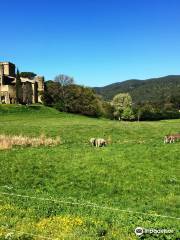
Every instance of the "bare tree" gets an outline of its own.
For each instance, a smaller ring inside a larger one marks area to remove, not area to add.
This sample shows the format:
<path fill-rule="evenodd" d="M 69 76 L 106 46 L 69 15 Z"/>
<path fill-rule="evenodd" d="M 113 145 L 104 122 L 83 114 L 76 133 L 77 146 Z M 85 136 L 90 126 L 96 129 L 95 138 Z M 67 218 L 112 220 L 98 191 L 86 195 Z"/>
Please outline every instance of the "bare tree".
<path fill-rule="evenodd" d="M 58 83 L 63 87 L 73 84 L 74 84 L 74 80 L 73 77 L 70 77 L 66 75 L 62 74 L 59 74 L 61 75 L 57 75 L 54 80 L 54 81 Z"/>

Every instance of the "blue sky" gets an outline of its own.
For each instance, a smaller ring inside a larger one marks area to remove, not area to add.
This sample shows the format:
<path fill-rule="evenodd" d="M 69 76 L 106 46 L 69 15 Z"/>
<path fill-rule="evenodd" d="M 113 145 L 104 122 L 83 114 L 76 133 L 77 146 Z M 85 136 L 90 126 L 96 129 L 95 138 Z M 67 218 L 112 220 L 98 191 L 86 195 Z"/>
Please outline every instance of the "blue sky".
<path fill-rule="evenodd" d="M 74 77 L 76 83 L 89 86 L 102 86 L 111 83 L 128 79 L 135 78 L 142 79 L 180 73 L 180 0 L 35 0 L 28 1 L 22 0 L 9 0 L 0 2 L 0 20 L 1 24 L 0 43 L 0 61 L 10 61 L 15 63 L 18 67 L 20 71 L 33 71 L 40 75 L 44 75 L 46 80 L 53 79 L 58 74 L 63 73 Z"/>

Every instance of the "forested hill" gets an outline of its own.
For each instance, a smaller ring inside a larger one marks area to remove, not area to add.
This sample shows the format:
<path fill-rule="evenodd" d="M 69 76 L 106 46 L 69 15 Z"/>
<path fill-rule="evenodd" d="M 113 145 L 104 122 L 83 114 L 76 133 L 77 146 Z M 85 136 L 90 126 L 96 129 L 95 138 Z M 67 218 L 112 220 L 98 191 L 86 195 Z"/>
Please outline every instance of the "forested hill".
<path fill-rule="evenodd" d="M 154 102 L 160 102 L 171 97 L 180 97 L 180 75 L 171 75 L 163 77 L 149 79 L 145 80 L 140 80 L 134 79 L 121 82 L 119 82 L 102 87 L 95 87 L 94 90 L 95 90 L 97 94 L 102 95 L 103 98 L 107 100 L 111 100 L 116 94 L 121 93 L 126 93 L 128 92 L 131 96 L 134 102 L 138 103 L 139 102 L 151 101 Z"/>

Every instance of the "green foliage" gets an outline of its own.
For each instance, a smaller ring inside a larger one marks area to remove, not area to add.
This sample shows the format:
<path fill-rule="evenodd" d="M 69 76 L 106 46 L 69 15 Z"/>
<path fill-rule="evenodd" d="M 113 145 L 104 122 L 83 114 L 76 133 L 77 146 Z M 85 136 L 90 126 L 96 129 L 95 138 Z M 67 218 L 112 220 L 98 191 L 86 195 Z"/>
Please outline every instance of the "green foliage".
<path fill-rule="evenodd" d="M 135 114 L 135 119 L 138 120 L 154 120 L 171 119 L 176 119 L 180 118 L 180 112 L 177 110 L 170 107 L 166 106 L 166 108 L 163 108 L 157 105 L 158 104 L 148 103 L 148 102 L 143 104 L 137 105 L 133 108 L 133 110 Z"/>
<path fill-rule="evenodd" d="M 175 106 L 176 104 L 176 108 L 180 106 L 180 76 L 175 76 L 171 75 L 173 76 L 168 76 L 159 78 L 155 78 L 146 80 L 130 80 L 112 84 L 104 87 L 94 88 L 97 93 L 103 96 L 103 98 L 108 100 L 112 100 L 115 95 L 119 93 L 129 93 L 131 96 L 134 104 L 148 102 L 150 101 L 156 103 L 160 104 L 159 105 L 169 101 L 169 99 L 173 99 Z"/>
<path fill-rule="evenodd" d="M 52 106 L 56 104 L 61 101 L 61 106 L 63 102 L 62 95 L 61 87 L 59 83 L 51 81 L 49 81 L 45 83 L 45 89 L 44 93 L 42 97 L 42 99 L 45 105 L 50 106 Z M 63 106 L 62 109 L 63 111 Z"/>
<path fill-rule="evenodd" d="M 18 69 L 17 68 L 16 79 L 16 103 L 19 103 L 20 102 L 20 98 L 21 84 L 20 74 Z"/>
<path fill-rule="evenodd" d="M 64 84 L 64 86 L 58 82 L 48 81 L 45 85 L 45 91 L 43 95 L 43 101 L 46 106 L 50 106 L 55 108 L 61 111 L 80 114 L 90 116 L 98 117 L 100 116 L 111 119 L 116 119 L 129 121 L 136 120 L 150 120 L 173 119 L 180 118 L 180 114 L 172 105 L 174 106 L 173 99 L 169 100 L 170 102 L 162 107 L 158 103 L 148 102 L 143 103 L 139 104 L 133 104 L 130 94 L 126 93 L 122 93 L 118 94 L 114 97 L 112 102 L 103 101 L 99 96 L 95 94 L 93 90 L 89 88 L 72 84 Z"/>
<path fill-rule="evenodd" d="M 127 93 L 121 93 L 117 94 L 113 99 L 112 102 L 116 109 L 120 110 L 124 110 L 126 108 L 131 106 L 132 104 L 132 100 L 131 96 Z"/>
<path fill-rule="evenodd" d="M 1 105 L 0 110 L 1 115 L 0 122 L 0 132 L 4 134 L 32 136 L 39 136 L 42 132 L 49 137 L 60 136 L 63 142 L 61 146 L 51 147 L 26 148 L 16 147 L 11 150 L 0 150 L 0 191 L 28 196 L 34 196 L 40 199 L 1 194 L 0 209 L 1 213 L 0 220 L 0 239 L 7 239 L 11 237 L 13 239 L 41 239 L 45 237 L 55 239 L 97 239 L 118 240 L 137 239 L 133 230 L 138 226 L 148 228 L 177 230 L 179 226 L 179 220 L 170 218 L 160 217 L 156 214 L 178 217 L 179 173 L 178 169 L 179 155 L 179 143 L 164 145 L 163 138 L 166 134 L 179 132 L 180 120 L 149 122 L 122 122 L 90 118 L 83 116 L 59 112 L 55 109 L 39 105 L 26 106 L 12 105 Z M 89 138 L 96 136 L 111 137 L 113 143 L 104 148 L 93 148 L 88 143 Z M 149 240 L 158 239 L 169 239 L 174 240 L 179 237 L 179 233 L 175 230 L 174 234 L 147 235 L 140 238 Z M 137 212 L 149 213 L 154 215 L 145 215 Z M 87 206 L 95 202 L 95 207 Z M 97 205 L 101 207 L 106 206 L 108 208 L 98 208 Z M 10 230 L 3 230 L 6 226 Z M 44 200 L 41 198 L 50 199 L 50 201 Z M 60 200 L 54 202 L 52 199 Z M 81 204 L 70 204 L 72 202 Z M 112 211 L 111 207 L 116 209 Z M 118 209 L 127 211 L 118 211 Z"/>
<path fill-rule="evenodd" d="M 21 72 L 20 75 L 20 77 L 32 79 L 38 74 L 36 74 L 32 72 Z"/>
<path fill-rule="evenodd" d="M 101 112 L 103 117 L 110 119 L 114 119 L 114 112 L 115 110 L 113 106 L 110 102 L 108 102 L 101 100 L 102 105 Z"/>
<path fill-rule="evenodd" d="M 116 83 L 100 88 L 94 88 L 97 93 L 101 95 L 105 99 L 113 99 L 113 97 L 120 93 L 128 93 L 132 98 L 133 105 L 133 110 L 136 120 L 151 120 L 170 119 L 179 118 L 180 116 L 179 112 L 180 106 L 180 76 L 169 76 L 165 77 L 145 80 L 130 80 L 118 83 Z M 123 110 L 115 109 L 114 114 L 115 118 L 119 118 L 123 112 Z"/>
<path fill-rule="evenodd" d="M 70 112 L 73 113 L 77 113 L 89 116 L 99 116 L 101 113 L 101 103 L 97 96 L 94 93 L 92 89 L 86 87 L 80 86 L 73 84 L 64 84 L 62 87 L 62 84 L 56 81 L 56 82 L 51 81 L 46 84 L 45 92 L 43 97 L 43 101 L 45 105 L 54 107 L 60 111 Z"/>
<path fill-rule="evenodd" d="M 127 93 L 119 93 L 113 98 L 112 103 L 113 106 L 115 110 L 114 113 L 115 118 L 127 120 L 133 120 L 134 118 L 134 116 L 133 111 L 131 105 L 132 107 L 132 100 L 131 96 Z"/>
<path fill-rule="evenodd" d="M 133 111 L 131 107 L 126 107 L 123 111 L 121 117 L 123 120 L 134 120 L 135 118 L 134 112 Z"/>

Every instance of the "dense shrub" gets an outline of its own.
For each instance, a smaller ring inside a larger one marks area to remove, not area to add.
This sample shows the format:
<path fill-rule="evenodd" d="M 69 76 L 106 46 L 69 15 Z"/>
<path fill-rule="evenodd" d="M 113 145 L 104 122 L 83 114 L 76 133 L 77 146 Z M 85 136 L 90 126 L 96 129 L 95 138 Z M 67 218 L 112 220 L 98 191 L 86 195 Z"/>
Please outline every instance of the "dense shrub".
<path fill-rule="evenodd" d="M 68 112 L 73 113 L 77 113 L 89 116 L 93 116 L 97 117 L 101 115 L 103 110 L 102 109 L 102 104 L 100 100 L 91 88 L 80 86 L 73 84 L 62 86 L 60 83 L 51 81 L 46 84 L 45 91 L 43 98 L 43 101 L 45 105 L 54 107 L 60 111 Z"/>
<path fill-rule="evenodd" d="M 134 109 L 135 115 L 135 119 L 137 120 L 141 120 L 143 121 L 148 120 L 155 120 L 172 119 L 176 119 L 180 118 L 180 112 L 176 109 L 167 110 L 162 108 L 154 107 L 150 105 L 143 105 L 145 106 L 137 107 Z"/>

